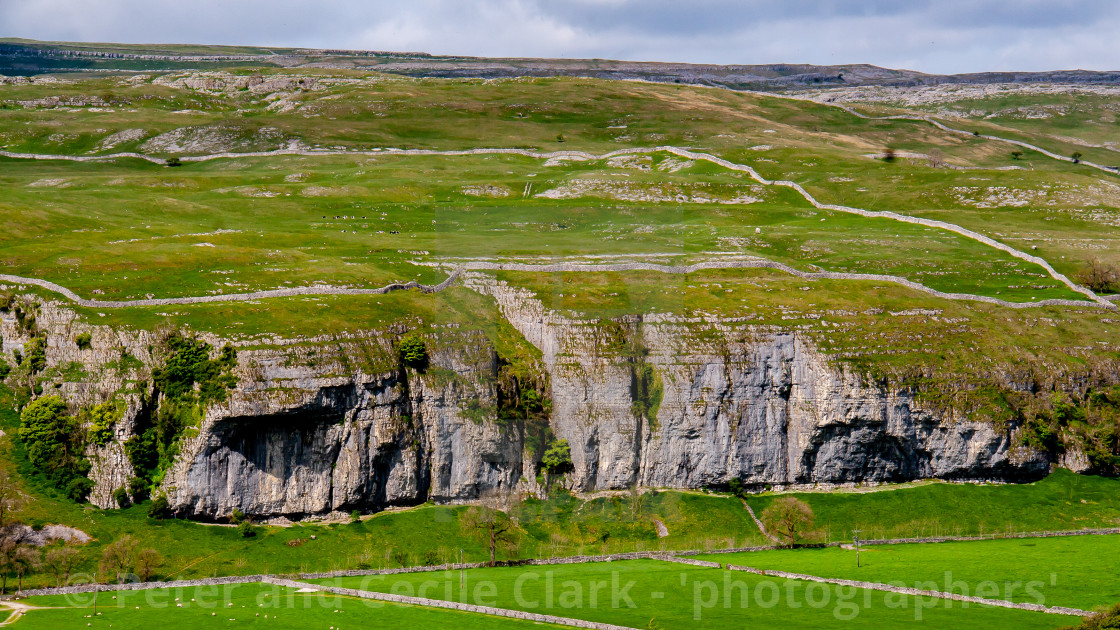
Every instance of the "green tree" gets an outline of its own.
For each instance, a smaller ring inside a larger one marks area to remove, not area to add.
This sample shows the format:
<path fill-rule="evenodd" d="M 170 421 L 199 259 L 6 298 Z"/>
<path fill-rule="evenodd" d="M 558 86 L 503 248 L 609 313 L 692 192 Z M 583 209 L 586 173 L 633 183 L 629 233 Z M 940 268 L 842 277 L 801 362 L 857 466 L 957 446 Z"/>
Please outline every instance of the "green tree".
<path fill-rule="evenodd" d="M 25 446 L 29 460 L 33 467 L 44 474 L 56 487 L 66 490 L 74 500 L 84 500 L 93 484 L 86 476 L 90 468 L 89 462 L 84 457 L 84 435 L 79 422 L 67 413 L 67 406 L 58 395 L 51 395 L 34 400 L 22 410 L 19 437 Z"/>
<path fill-rule="evenodd" d="M 131 535 L 124 535 L 104 549 L 99 566 L 102 572 L 114 577 L 118 583 L 122 583 L 134 564 L 136 557 L 136 550 L 137 544 Z"/>
<path fill-rule="evenodd" d="M 551 474 L 559 474 L 571 470 L 572 466 L 572 461 L 570 451 L 570 446 L 567 440 L 562 439 L 552 441 L 542 457 L 542 467 Z"/>
<path fill-rule="evenodd" d="M 131 501 L 127 491 L 124 487 L 120 487 L 112 492 L 112 498 L 119 508 L 124 509 L 131 506 Z"/>
<path fill-rule="evenodd" d="M 46 366 L 46 353 L 47 341 L 45 337 L 37 335 L 24 344 L 24 362 L 27 363 L 30 374 L 36 374 L 42 371 Z"/>
<path fill-rule="evenodd" d="M 518 538 L 515 524 L 505 512 L 487 505 L 478 505 L 470 508 L 464 513 L 460 520 L 461 527 L 482 540 L 488 546 L 491 566 L 496 565 L 496 552 L 499 547 L 509 548 L 516 544 Z"/>
<path fill-rule="evenodd" d="M 545 476 L 544 481 L 545 489 L 547 493 L 551 486 L 552 476 L 563 474 L 572 470 L 572 462 L 569 443 L 563 439 L 552 439 L 544 453 L 541 459 L 541 469 Z"/>
<path fill-rule="evenodd" d="M 92 336 L 89 332 L 79 333 L 75 338 L 76 346 L 80 349 L 85 350 L 91 348 Z"/>
<path fill-rule="evenodd" d="M 407 367 L 422 371 L 427 367 L 429 360 L 426 345 L 422 337 L 414 332 L 406 335 L 399 341 L 399 354 L 402 364 Z"/>
<path fill-rule="evenodd" d="M 730 492 L 734 495 L 741 498 L 745 497 L 748 494 L 745 486 L 740 477 L 735 477 L 730 480 L 729 485 Z"/>
<path fill-rule="evenodd" d="M 151 502 L 148 511 L 148 517 L 156 519 L 166 519 L 172 516 L 168 500 L 165 495 L 160 495 Z"/>
<path fill-rule="evenodd" d="M 135 562 L 135 571 L 141 582 L 149 582 L 154 575 L 156 570 L 163 562 L 163 557 L 157 550 L 150 548 L 141 550 L 137 555 Z"/>
<path fill-rule="evenodd" d="M 1017 160 L 1021 159 L 1024 154 L 1023 151 L 1018 150 L 1014 150 L 1010 152 L 1010 154 L 1013 160 Z"/>
<path fill-rule="evenodd" d="M 809 505 L 802 501 L 793 497 L 784 497 L 775 500 L 761 513 L 760 519 L 766 527 L 769 532 L 779 537 L 787 546 L 791 547 L 801 538 L 805 531 L 812 527 L 814 516 Z"/>
<path fill-rule="evenodd" d="M 90 426 L 88 432 L 88 436 L 92 442 L 98 445 L 105 445 L 113 436 L 113 427 L 123 416 L 123 410 L 114 402 L 107 402 L 94 406 L 90 411 Z"/>

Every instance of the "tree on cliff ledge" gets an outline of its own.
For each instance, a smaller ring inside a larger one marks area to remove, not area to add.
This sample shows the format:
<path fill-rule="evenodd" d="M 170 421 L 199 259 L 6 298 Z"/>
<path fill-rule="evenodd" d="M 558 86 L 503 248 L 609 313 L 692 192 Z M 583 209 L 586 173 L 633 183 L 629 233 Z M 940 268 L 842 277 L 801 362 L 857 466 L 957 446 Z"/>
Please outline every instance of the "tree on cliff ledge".
<path fill-rule="evenodd" d="M 793 497 L 785 497 L 773 501 L 761 514 L 761 520 L 769 532 L 779 537 L 786 546 L 791 547 L 795 544 L 805 531 L 812 527 L 814 516 L 812 511 L 808 504 Z"/>

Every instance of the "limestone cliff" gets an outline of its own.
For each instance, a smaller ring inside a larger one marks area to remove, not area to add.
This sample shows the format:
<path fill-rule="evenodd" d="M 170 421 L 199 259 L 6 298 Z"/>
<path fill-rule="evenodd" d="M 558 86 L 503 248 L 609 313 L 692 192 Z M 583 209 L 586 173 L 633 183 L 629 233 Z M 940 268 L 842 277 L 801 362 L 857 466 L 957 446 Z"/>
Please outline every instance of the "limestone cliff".
<path fill-rule="evenodd" d="M 648 361 L 661 377 L 664 392 L 654 420 L 637 418 L 633 408 L 633 370 L 611 350 L 619 344 L 603 333 L 601 323 L 569 320 L 544 310 L 528 293 L 477 274 L 468 279 L 476 289 L 493 295 L 510 322 L 543 351 L 551 373 L 554 406 L 552 422 L 558 436 L 570 441 L 575 470 L 569 481 L 573 489 L 584 491 L 632 486 L 679 487 L 725 486 L 735 477 L 753 486 L 895 481 L 923 478 L 1023 480 L 1044 475 L 1050 465 L 1045 457 L 1016 447 L 1014 436 L 987 423 L 943 415 L 921 406 L 910 392 L 869 383 L 815 350 L 809 342 L 790 332 L 762 332 L 732 321 L 713 322 L 652 315 L 623 324 L 648 351 Z"/>
<path fill-rule="evenodd" d="M 347 357 L 359 355 L 363 346 L 386 342 L 372 338 L 338 345 L 332 359 L 313 367 L 291 364 L 291 349 L 241 353 L 242 384 L 227 403 L 210 409 L 197 437 L 186 440 L 178 461 L 164 482 L 172 507 L 200 518 L 229 515 L 236 508 L 247 514 L 302 516 L 357 509 L 365 511 L 429 501 L 459 501 L 477 498 L 481 492 L 511 490 L 522 473 L 521 437 L 516 427 L 501 427 L 486 417 L 468 418 L 468 409 L 494 409 L 496 356 L 485 340 L 464 334 L 448 335 L 450 343 L 432 352 L 426 372 L 397 368 L 376 373 L 347 367 Z"/>
<path fill-rule="evenodd" d="M 735 477 L 754 487 L 910 480 L 919 478 L 1023 480 L 1044 476 L 1050 464 L 1046 456 L 1017 447 L 1015 434 L 988 424 L 925 409 L 909 391 L 869 382 L 816 350 L 810 341 L 790 331 L 758 329 L 737 321 L 684 320 L 661 315 L 604 322 L 567 319 L 546 309 L 530 295 L 479 273 L 467 276 L 467 285 L 494 298 L 503 316 L 541 353 L 551 386 L 553 432 L 570 443 L 574 470 L 564 480 L 573 490 L 588 491 L 643 486 L 686 488 L 727 485 Z M 225 401 L 208 407 L 200 425 L 187 433 L 160 486 L 175 511 L 192 518 L 220 519 L 237 510 L 260 517 L 302 517 L 420 503 L 468 501 L 488 492 L 533 487 L 534 472 L 522 425 L 496 419 L 499 358 L 481 332 L 449 327 L 427 331 L 430 364 L 422 372 L 399 365 L 392 346 L 400 331 L 371 331 L 344 338 L 292 340 L 267 344 L 243 342 L 237 357 L 237 385 Z M 113 508 L 112 491 L 127 485 L 134 473 L 122 446 L 154 403 L 150 371 L 159 363 L 157 333 L 125 333 L 83 323 L 65 308 L 42 305 L 37 323 L 47 334 L 49 371 L 80 362 L 85 377 L 58 378 L 56 390 L 77 408 L 118 396 L 127 409 L 106 446 L 90 446 L 95 504 Z M 23 345 L 28 336 L 7 313 L 0 318 L 5 357 Z M 637 374 L 656 375 L 658 398 L 638 406 Z M 91 349 L 78 349 L 72 339 L 79 332 L 92 333 Z"/>

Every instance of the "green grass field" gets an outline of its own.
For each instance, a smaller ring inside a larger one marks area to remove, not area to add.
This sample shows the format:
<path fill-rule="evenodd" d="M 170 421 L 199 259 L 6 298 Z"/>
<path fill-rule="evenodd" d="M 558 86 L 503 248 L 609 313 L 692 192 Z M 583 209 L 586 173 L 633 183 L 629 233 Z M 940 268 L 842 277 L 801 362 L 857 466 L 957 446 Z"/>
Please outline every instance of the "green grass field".
<path fill-rule="evenodd" d="M 414 263 L 482 259 L 541 260 L 610 255 L 710 258 L 712 254 L 761 257 L 801 269 L 897 275 L 942 291 L 997 296 L 1010 301 L 1080 298 L 1035 265 L 948 231 L 815 209 L 790 190 L 763 187 L 723 169 L 690 168 L 670 173 L 655 170 L 662 164 L 680 164 L 682 160 L 658 153 L 652 158 L 653 173 L 596 161 L 545 167 L 538 159 L 502 157 L 425 157 L 241 159 L 233 170 L 225 160 L 171 169 L 128 161 L 117 164 L 54 164 L 11 160 L 0 181 L 13 192 L 0 207 L 22 227 L 2 238 L 9 273 L 53 280 L 86 296 L 125 299 L 233 293 L 320 283 L 368 288 L 413 279 L 432 284 L 446 276 Z M 510 196 L 506 199 L 464 193 L 492 190 Z M 572 195 L 571 199 L 540 198 L 540 194 Z"/>
<path fill-rule="evenodd" d="M 875 490 L 868 492 L 820 492 L 791 494 L 811 505 L 815 518 L 814 525 L 823 541 L 853 540 L 852 531 L 859 528 L 862 539 L 926 537 L 1010 533 L 1014 532 L 1072 530 L 1087 528 L 1108 528 L 1120 526 L 1120 479 L 1079 475 L 1060 469 L 1040 481 L 1028 484 L 966 484 L 932 483 L 910 488 Z M 748 498 L 748 502 L 758 514 L 776 498 L 787 495 L 766 494 Z"/>
<path fill-rule="evenodd" d="M 1120 573 L 1116 568 L 1116 559 L 1120 553 L 1120 535 L 998 540 L 928 544 L 874 545 L 862 548 L 857 569 L 854 550 L 837 548 L 785 550 L 702 556 L 698 558 L 724 563 L 828 577 L 884 583 L 901 582 L 911 587 L 962 593 L 962 582 L 969 595 L 1020 602 L 1029 602 L 1091 610 L 1120 601 Z M 1033 592 L 1025 590 L 1029 583 Z"/>
<path fill-rule="evenodd" d="M 12 627 L 26 630 L 82 627 L 138 629 L 166 626 L 203 629 L 245 627 L 303 630 L 310 628 L 391 628 L 442 629 L 451 626 L 462 628 L 506 628 L 555 627 L 550 625 L 455 611 L 393 604 L 325 594 L 298 593 L 293 589 L 260 584 L 231 585 L 98 593 L 95 607 L 92 594 L 65 596 L 41 596 L 24 599 L 21 603 L 42 608 L 26 612 Z"/>
<path fill-rule="evenodd" d="M 918 608 L 913 597 L 768 578 L 744 573 L 701 568 L 653 560 L 640 560 L 592 564 L 476 569 L 464 572 L 462 592 L 459 572 L 342 578 L 316 582 L 352 588 L 459 601 L 464 591 L 468 602 L 566 616 L 639 628 L 714 628 L 763 626 L 793 628 L 882 627 L 908 627 L 918 621 L 933 627 L 1020 628 L 1051 628 L 1077 621 L 1068 617 L 1012 610 L 960 605 L 926 598 Z"/>

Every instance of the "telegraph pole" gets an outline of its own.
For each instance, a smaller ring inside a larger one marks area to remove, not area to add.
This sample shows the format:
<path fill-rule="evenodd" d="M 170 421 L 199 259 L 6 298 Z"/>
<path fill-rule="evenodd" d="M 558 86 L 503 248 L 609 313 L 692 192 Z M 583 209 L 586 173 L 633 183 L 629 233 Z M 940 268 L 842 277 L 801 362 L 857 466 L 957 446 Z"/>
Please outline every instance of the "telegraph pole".
<path fill-rule="evenodd" d="M 854 544 L 856 553 L 857 567 L 858 568 L 860 567 L 859 552 L 859 540 L 858 535 L 862 530 L 852 530 L 854 540 Z"/>

